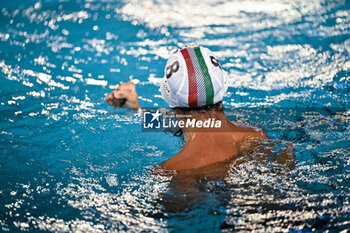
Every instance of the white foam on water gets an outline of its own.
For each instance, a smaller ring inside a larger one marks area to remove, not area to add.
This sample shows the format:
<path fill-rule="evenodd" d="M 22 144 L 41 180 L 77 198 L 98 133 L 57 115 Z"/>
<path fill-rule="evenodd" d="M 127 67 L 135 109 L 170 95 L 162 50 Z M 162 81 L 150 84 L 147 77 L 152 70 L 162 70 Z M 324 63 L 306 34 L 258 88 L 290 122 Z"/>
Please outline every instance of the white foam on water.
<path fill-rule="evenodd" d="M 123 15 L 123 19 L 132 21 L 133 20 L 146 25 L 151 28 L 156 28 L 164 26 L 183 27 L 199 27 L 209 25 L 229 25 L 248 22 L 249 18 L 240 17 L 242 12 L 251 13 L 263 13 L 274 16 L 278 15 L 284 17 L 284 22 L 275 22 L 271 24 L 279 24 L 292 21 L 301 16 L 298 6 L 302 5 L 305 6 L 310 5 L 310 8 L 304 7 L 304 11 L 321 7 L 319 1 L 308 1 L 308 3 L 303 3 L 303 1 L 285 1 L 281 0 L 267 1 L 236 1 L 218 2 L 213 0 L 209 1 L 199 1 L 201 0 L 187 1 L 183 0 L 177 1 L 158 1 L 150 0 L 146 1 L 136 0 L 132 0 L 119 9 L 114 10 L 118 13 Z"/>

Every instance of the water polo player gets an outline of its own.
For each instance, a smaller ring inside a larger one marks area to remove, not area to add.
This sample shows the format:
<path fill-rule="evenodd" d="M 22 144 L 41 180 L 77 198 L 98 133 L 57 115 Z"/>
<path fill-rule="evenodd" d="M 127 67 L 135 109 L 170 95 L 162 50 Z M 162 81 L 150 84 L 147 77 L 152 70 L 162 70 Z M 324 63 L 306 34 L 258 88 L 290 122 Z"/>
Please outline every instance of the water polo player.
<path fill-rule="evenodd" d="M 229 121 L 224 114 L 222 100 L 226 92 L 226 76 L 217 58 L 209 49 L 199 46 L 187 47 L 178 50 L 171 54 L 166 65 L 164 78 L 162 79 L 161 88 L 162 96 L 172 109 L 178 118 L 191 120 L 194 119 L 204 121 L 208 119 L 215 119 L 222 122 L 220 130 L 204 130 L 185 127 L 182 130 L 186 144 L 180 152 L 168 160 L 160 164 L 163 169 L 170 170 L 178 170 L 195 169 L 219 162 L 225 161 L 239 156 L 245 151 L 253 150 L 257 148 L 257 141 L 268 138 L 267 134 L 261 128 L 236 123 Z M 106 98 L 107 103 L 117 108 L 124 107 L 136 109 L 141 109 L 138 100 L 135 84 L 130 82 L 121 85 L 108 95 Z M 285 153 L 277 159 L 283 164 L 292 165 L 292 153 Z"/>

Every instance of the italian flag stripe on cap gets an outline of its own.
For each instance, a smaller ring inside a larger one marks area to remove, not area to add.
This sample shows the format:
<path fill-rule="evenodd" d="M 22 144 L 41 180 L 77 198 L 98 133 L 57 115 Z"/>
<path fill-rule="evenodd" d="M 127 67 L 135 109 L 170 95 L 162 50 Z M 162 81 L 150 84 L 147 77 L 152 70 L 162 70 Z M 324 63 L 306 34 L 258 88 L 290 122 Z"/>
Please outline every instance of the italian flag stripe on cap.
<path fill-rule="evenodd" d="M 198 94 L 197 93 L 197 84 L 195 72 L 191 59 L 191 58 L 187 49 L 182 49 L 181 52 L 185 60 L 187 68 L 188 74 L 188 87 L 189 85 L 188 101 L 189 107 L 197 107 Z"/>
<path fill-rule="evenodd" d="M 209 74 L 208 69 L 202 54 L 200 48 L 201 47 L 194 47 L 194 50 L 198 60 L 204 81 L 206 94 L 206 104 L 208 105 L 212 105 L 213 103 L 214 94 L 214 90 L 211 78 Z"/>

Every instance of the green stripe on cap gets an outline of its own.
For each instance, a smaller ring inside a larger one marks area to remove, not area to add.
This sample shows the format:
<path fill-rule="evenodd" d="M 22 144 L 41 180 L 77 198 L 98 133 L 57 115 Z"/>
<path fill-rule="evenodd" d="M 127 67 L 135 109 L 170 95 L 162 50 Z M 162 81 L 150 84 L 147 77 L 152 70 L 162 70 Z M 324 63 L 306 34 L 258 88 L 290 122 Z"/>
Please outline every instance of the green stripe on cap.
<path fill-rule="evenodd" d="M 200 48 L 201 47 L 194 47 L 194 50 L 198 60 L 201 70 L 203 75 L 206 92 L 206 104 L 208 105 L 212 105 L 213 103 L 214 94 L 214 90 L 211 78 L 209 74 L 208 69 L 202 54 Z"/>

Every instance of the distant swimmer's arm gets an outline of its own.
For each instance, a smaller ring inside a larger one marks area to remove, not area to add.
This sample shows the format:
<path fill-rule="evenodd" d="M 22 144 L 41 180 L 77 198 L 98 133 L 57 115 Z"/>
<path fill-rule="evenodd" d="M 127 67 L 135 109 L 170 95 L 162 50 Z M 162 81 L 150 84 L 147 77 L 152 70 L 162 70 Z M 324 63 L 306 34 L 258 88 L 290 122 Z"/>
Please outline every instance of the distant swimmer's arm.
<path fill-rule="evenodd" d="M 150 111 L 152 110 L 142 109 L 138 101 L 138 96 L 135 85 L 134 83 L 130 81 L 131 82 L 124 83 L 118 86 L 118 87 L 105 97 L 106 102 L 110 105 L 116 108 L 130 108 L 136 110 L 140 113 L 143 111 Z M 175 136 L 181 136 L 180 131 L 180 130 L 170 128 L 163 131 L 168 132 L 174 133 Z M 159 108 L 161 114 L 165 114 L 165 113 L 169 112 L 169 109 L 163 108 Z"/>
<path fill-rule="evenodd" d="M 138 100 L 138 96 L 136 90 L 135 84 L 134 83 L 130 81 L 131 82 L 124 83 L 119 86 L 113 91 L 109 94 L 107 95 L 105 99 L 108 104 L 116 108 L 129 108 L 137 110 L 141 108 L 140 107 Z"/>
<path fill-rule="evenodd" d="M 134 83 L 130 81 L 131 82 L 124 83 L 118 86 L 118 87 L 105 97 L 105 101 L 110 105 L 116 108 L 130 108 L 136 110 L 140 112 L 145 111 L 151 111 L 153 110 L 145 109 L 141 108 L 138 101 L 138 96 L 135 85 Z M 162 115 L 170 112 L 170 110 L 165 108 L 160 108 L 158 109 Z"/>

